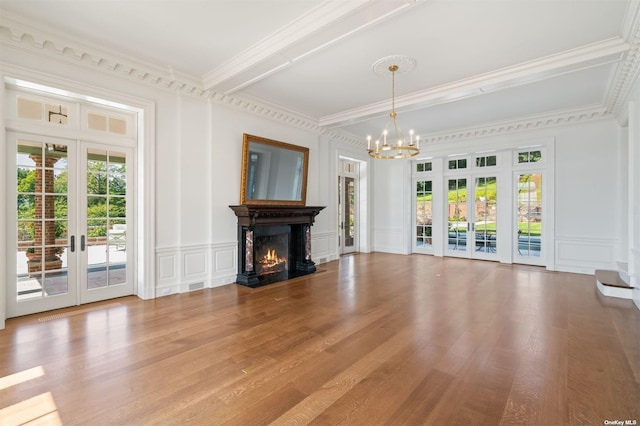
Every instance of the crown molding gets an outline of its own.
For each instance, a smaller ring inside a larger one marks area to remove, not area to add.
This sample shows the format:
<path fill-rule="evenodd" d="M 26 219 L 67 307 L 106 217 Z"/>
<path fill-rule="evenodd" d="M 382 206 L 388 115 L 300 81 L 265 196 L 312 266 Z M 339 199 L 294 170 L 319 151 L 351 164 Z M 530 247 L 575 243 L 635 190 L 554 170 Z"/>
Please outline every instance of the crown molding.
<path fill-rule="evenodd" d="M 395 98 L 396 110 L 405 111 L 432 106 L 488 93 L 533 82 L 547 79 L 570 72 L 616 62 L 621 60 L 624 53 L 629 49 L 629 45 L 621 38 L 614 38 L 523 63 L 464 79 L 451 83 L 401 96 Z M 385 114 L 388 110 L 388 100 L 360 107 L 319 118 L 320 126 L 333 126 L 360 121 Z"/>
<path fill-rule="evenodd" d="M 202 96 L 205 92 L 199 79 L 180 72 L 170 67 L 164 68 L 149 62 L 134 58 L 87 41 L 79 42 L 64 35 L 59 35 L 58 31 L 44 24 L 32 22 L 3 10 L 0 25 L 0 44 L 10 48 L 14 48 L 89 67 L 107 72 L 119 74 L 140 81 L 182 93 Z"/>
<path fill-rule="evenodd" d="M 492 123 L 449 131 L 421 135 L 421 143 L 427 144 L 452 142 L 469 139 L 503 135 L 525 131 L 529 131 L 574 124 L 590 121 L 610 119 L 615 117 L 603 106 L 588 106 L 586 107 L 533 115 L 512 120 L 501 121 Z"/>
<path fill-rule="evenodd" d="M 623 59 L 613 72 L 608 85 L 607 92 L 604 103 L 609 111 L 615 116 L 620 124 L 626 123 L 628 116 L 628 102 L 634 87 L 637 83 L 640 69 L 640 2 L 634 0 L 630 2 L 627 11 L 623 25 L 623 38 L 629 43 L 630 47 Z"/>
<path fill-rule="evenodd" d="M 55 59 L 62 62 L 71 63 L 89 69 L 97 70 L 175 93 L 203 98 L 213 102 L 328 137 L 340 142 L 360 147 L 367 146 L 363 139 L 341 130 L 328 128 L 326 123 L 305 116 L 257 99 L 222 93 L 207 89 L 196 79 L 170 68 L 166 69 L 88 44 L 77 43 L 63 36 L 57 37 L 52 33 L 44 33 L 43 26 L 38 30 L 19 20 L 3 15 L 0 24 L 0 45 Z M 420 135 L 425 143 L 439 143 L 506 134 L 603 119 L 613 118 L 611 106 L 596 106 L 539 115 L 436 133 Z M 613 79 L 616 83 L 611 102 L 622 111 L 624 106 L 623 93 L 635 84 L 640 58 L 640 35 L 636 18 L 631 51 L 627 54 L 619 75 Z M 625 44 L 616 39 L 607 42 L 608 48 L 618 52 Z M 389 108 L 385 104 L 384 113 Z M 601 43 L 600 48 L 607 50 Z M 485 77 L 484 84 L 488 81 Z"/>

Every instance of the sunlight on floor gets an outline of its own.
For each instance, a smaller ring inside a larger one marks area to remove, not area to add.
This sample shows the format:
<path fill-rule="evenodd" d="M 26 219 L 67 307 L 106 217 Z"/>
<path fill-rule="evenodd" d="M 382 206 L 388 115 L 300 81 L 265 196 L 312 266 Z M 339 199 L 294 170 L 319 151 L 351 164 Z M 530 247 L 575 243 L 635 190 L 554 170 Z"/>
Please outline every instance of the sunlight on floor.
<path fill-rule="evenodd" d="M 2 390 L 15 385 L 40 377 L 44 376 L 44 370 L 41 365 L 33 368 L 9 375 L 4 377 L 0 377 L 0 390 Z"/>
<path fill-rule="evenodd" d="M 63 425 L 58 413 L 56 404 L 50 391 L 41 394 L 9 406 L 0 408 L 0 424 L 4 426 L 21 425 L 29 424 L 30 425 L 44 424 L 49 425 Z M 43 366 L 39 366 L 0 378 L 0 390 L 6 389 L 12 386 L 18 385 L 45 375 Z"/>
<path fill-rule="evenodd" d="M 47 392 L 2 409 L 0 409 L 0 420 L 3 425 L 45 424 L 50 425 L 63 425 L 58 414 L 56 405 L 50 392 Z"/>

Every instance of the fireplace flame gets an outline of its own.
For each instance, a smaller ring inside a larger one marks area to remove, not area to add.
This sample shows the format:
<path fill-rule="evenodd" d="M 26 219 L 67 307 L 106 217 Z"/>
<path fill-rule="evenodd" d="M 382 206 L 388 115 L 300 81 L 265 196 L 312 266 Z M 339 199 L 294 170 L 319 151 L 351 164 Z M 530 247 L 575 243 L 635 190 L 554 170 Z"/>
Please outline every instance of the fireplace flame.
<path fill-rule="evenodd" d="M 287 270 L 287 259 L 284 257 L 279 257 L 275 249 L 268 249 L 264 256 L 257 261 L 261 267 L 262 273 L 265 274 L 273 273 L 282 271 Z"/>

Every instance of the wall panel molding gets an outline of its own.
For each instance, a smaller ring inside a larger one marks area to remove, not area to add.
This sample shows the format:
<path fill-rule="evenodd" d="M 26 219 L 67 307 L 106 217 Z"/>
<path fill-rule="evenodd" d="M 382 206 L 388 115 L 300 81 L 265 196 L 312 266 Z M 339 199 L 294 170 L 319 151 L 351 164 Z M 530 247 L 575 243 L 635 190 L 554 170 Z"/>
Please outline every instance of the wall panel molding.
<path fill-rule="evenodd" d="M 555 237 L 555 270 L 566 272 L 571 272 L 589 274 L 594 274 L 596 269 L 616 269 L 616 248 L 619 242 L 615 239 L 593 239 L 585 237 Z"/>

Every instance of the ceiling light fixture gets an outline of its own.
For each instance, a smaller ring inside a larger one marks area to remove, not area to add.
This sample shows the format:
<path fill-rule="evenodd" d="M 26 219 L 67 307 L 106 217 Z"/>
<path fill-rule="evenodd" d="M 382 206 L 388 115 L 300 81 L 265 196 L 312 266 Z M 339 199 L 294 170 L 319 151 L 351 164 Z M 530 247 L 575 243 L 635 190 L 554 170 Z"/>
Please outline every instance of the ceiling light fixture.
<path fill-rule="evenodd" d="M 416 156 L 419 152 L 419 136 L 416 135 L 414 140 L 414 133 L 413 129 L 409 131 L 410 139 L 406 141 L 397 119 L 397 114 L 395 110 L 395 73 L 399 70 L 399 66 L 394 62 L 386 68 L 391 73 L 392 83 L 392 109 L 387 122 L 379 138 L 373 142 L 370 135 L 367 136 L 367 145 L 368 153 L 371 157 L 379 159 L 398 159 Z M 395 57 L 389 57 L 381 60 L 374 64 L 374 71 L 376 71 L 376 66 L 388 60 L 399 59 Z M 390 126 L 393 132 L 390 135 Z M 414 60 L 410 64 L 415 65 Z"/>

